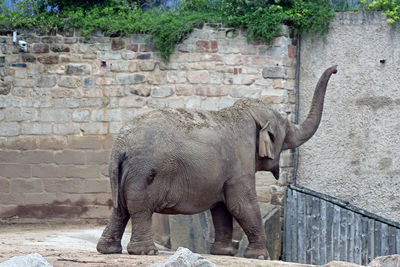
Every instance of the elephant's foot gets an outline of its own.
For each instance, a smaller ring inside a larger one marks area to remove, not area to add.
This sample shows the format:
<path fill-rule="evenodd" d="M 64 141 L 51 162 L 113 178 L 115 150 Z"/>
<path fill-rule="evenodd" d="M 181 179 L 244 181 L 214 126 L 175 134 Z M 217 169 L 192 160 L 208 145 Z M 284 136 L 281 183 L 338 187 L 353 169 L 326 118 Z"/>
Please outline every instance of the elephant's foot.
<path fill-rule="evenodd" d="M 121 239 L 126 225 L 129 219 L 129 213 L 124 209 L 120 208 L 118 209 L 113 209 L 110 219 L 108 224 L 104 230 L 98 242 L 97 247 L 97 251 L 104 254 L 122 253 Z"/>
<path fill-rule="evenodd" d="M 158 250 L 154 244 L 153 241 L 144 241 L 136 242 L 130 241 L 127 247 L 127 250 L 129 254 L 140 255 L 154 255 L 158 254 Z"/>
<path fill-rule="evenodd" d="M 216 242 L 214 243 L 213 243 L 210 249 L 210 253 L 216 255 L 222 255 L 233 256 L 237 253 L 237 249 L 233 248 L 230 242 L 228 243 Z"/>
<path fill-rule="evenodd" d="M 269 260 L 271 259 L 268 252 L 266 248 L 253 248 L 249 246 L 248 246 L 244 253 L 244 257 L 248 258 L 252 258 L 265 260 Z"/>
<path fill-rule="evenodd" d="M 97 251 L 103 254 L 112 254 L 121 253 L 122 251 L 121 241 L 108 240 L 104 238 L 101 238 L 98 243 L 97 246 Z"/>

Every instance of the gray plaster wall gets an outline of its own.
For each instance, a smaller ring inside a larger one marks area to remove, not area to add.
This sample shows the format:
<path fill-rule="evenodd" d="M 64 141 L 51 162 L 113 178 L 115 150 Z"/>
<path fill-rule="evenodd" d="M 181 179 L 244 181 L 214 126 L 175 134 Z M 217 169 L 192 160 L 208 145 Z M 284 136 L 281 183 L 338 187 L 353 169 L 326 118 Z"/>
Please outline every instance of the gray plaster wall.
<path fill-rule="evenodd" d="M 324 112 L 320 126 L 314 137 L 300 148 L 300 153 L 297 183 L 317 191 L 337 197 L 376 214 L 395 221 L 400 222 L 400 59 L 400 28 L 391 27 L 380 13 L 345 12 L 337 14 L 325 38 L 314 38 L 304 35 L 301 41 L 300 88 L 300 121 L 304 120 L 307 114 L 316 82 L 323 71 L 331 65 L 338 64 L 338 73 L 332 77 L 327 91 Z"/>

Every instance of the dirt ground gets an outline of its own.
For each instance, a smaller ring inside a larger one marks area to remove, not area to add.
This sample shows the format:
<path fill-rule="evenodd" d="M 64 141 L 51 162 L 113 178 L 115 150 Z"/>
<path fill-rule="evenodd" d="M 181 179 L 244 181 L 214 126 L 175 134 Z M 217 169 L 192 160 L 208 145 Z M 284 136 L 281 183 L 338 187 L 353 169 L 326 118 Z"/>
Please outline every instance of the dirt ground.
<path fill-rule="evenodd" d="M 40 253 L 52 266 L 148 266 L 154 263 L 159 263 L 164 262 L 174 253 L 170 251 L 161 250 L 159 255 L 151 256 L 140 256 L 130 255 L 124 250 L 122 254 L 105 255 L 99 254 L 96 250 L 96 244 L 105 226 L 93 225 L 0 225 L 0 262 L 5 261 L 14 256 L 19 256 L 34 253 Z M 266 261 L 232 257 L 208 255 L 202 255 L 207 259 L 213 262 L 218 266 L 255 266 L 260 267 L 265 266 L 312 266 L 273 261 Z M 126 233 L 122 241 L 125 250 L 129 240 L 129 233 Z M 351 266 L 338 264 L 329 266 Z"/>

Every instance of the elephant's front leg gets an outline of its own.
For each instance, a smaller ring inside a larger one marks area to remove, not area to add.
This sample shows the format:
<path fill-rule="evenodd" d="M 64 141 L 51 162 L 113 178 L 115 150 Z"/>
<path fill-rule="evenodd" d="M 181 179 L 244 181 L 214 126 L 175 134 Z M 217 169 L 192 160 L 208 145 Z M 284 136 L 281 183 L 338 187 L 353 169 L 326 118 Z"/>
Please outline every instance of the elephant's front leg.
<path fill-rule="evenodd" d="M 261 214 L 259 208 L 255 188 L 250 182 L 255 177 L 245 177 L 248 179 L 243 179 L 244 182 L 238 181 L 233 181 L 229 184 L 227 184 L 225 193 L 226 195 L 226 204 L 229 211 L 236 219 L 241 226 L 248 238 L 249 244 L 245 251 L 244 256 L 249 258 L 270 259 L 269 254 L 266 248 L 266 236 L 264 228 L 262 224 Z"/>
<path fill-rule="evenodd" d="M 104 254 L 118 253 L 122 253 L 121 239 L 127 223 L 129 220 L 129 215 L 128 211 L 121 207 L 114 208 L 109 220 L 108 224 L 105 229 L 97 245 L 97 251 Z"/>
<path fill-rule="evenodd" d="M 141 255 L 154 255 L 158 253 L 158 251 L 153 241 L 153 236 L 151 227 L 152 225 L 152 212 L 148 211 L 142 211 L 131 214 L 132 229 L 132 233 L 130 241 L 127 247 L 128 254 Z"/>
<path fill-rule="evenodd" d="M 224 204 L 220 203 L 215 207 L 211 209 L 211 211 L 215 232 L 215 241 L 212 245 L 210 250 L 211 254 L 220 255 L 228 255 L 232 256 L 236 254 L 236 249 L 232 247 L 232 230 L 233 232 L 232 216 L 229 212 Z"/>

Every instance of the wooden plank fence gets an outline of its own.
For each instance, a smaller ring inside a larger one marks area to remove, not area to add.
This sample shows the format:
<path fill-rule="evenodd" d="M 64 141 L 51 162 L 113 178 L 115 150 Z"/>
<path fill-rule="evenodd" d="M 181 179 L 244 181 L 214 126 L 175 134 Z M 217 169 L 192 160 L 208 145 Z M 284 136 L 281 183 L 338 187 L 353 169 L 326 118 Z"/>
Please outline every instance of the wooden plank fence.
<path fill-rule="evenodd" d="M 400 254 L 400 224 L 383 218 L 356 207 L 348 203 L 332 197 L 303 187 L 290 185 L 286 194 L 284 232 L 283 257 L 285 261 L 321 265 L 333 260 L 345 261 L 365 265 L 376 257 L 385 255 Z"/>

